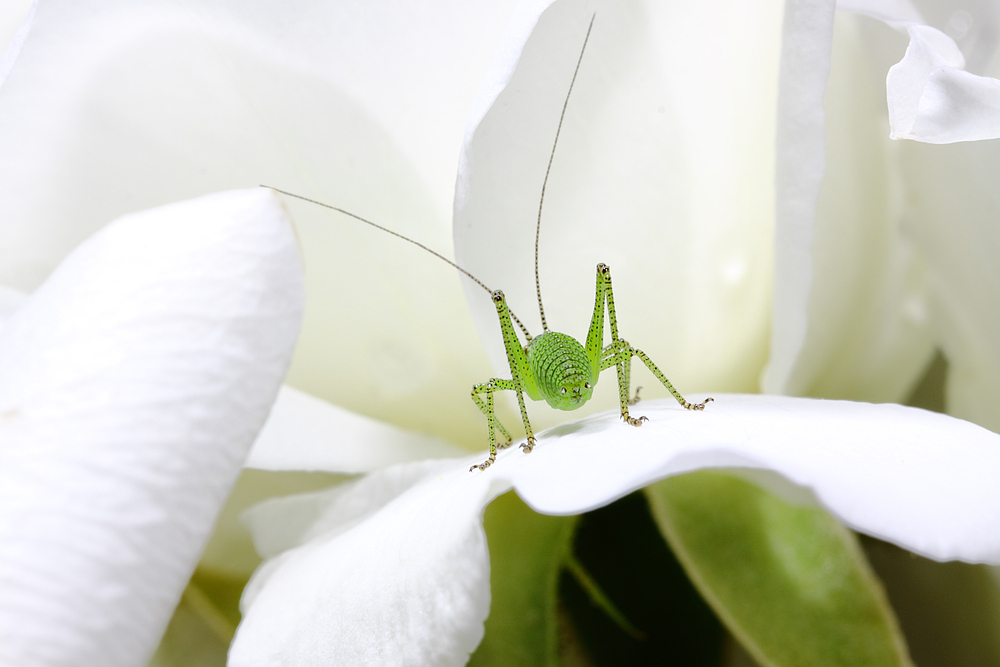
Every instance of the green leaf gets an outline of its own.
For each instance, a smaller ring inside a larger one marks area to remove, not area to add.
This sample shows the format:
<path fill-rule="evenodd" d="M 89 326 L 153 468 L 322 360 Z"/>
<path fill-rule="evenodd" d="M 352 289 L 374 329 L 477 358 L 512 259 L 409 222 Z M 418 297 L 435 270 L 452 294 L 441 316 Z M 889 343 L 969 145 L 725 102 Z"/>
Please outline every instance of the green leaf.
<path fill-rule="evenodd" d="M 791 504 L 738 477 L 719 472 L 704 471 L 666 479 L 646 489 L 653 517 L 694 583 L 732 633 L 761 665 L 778 667 L 877 666 L 912 665 L 898 625 L 879 582 L 864 557 L 855 536 L 821 508 Z"/>
<path fill-rule="evenodd" d="M 490 552 L 492 601 L 484 639 L 468 663 L 476 667 L 514 665 L 527 667 L 558 665 L 558 626 L 557 591 L 561 566 L 570 544 L 576 519 L 572 517 L 556 517 L 537 514 L 529 508 L 511 491 L 490 503 L 485 512 L 484 523 Z"/>

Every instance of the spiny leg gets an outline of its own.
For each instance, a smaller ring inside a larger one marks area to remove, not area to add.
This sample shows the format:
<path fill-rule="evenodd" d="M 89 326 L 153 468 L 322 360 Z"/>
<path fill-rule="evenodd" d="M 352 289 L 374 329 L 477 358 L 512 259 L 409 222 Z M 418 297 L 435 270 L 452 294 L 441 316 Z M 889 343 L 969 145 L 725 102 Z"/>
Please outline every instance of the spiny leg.
<path fill-rule="evenodd" d="M 509 447 L 512 443 L 512 439 L 509 433 L 496 417 L 490 404 L 488 406 L 478 394 L 487 392 L 483 388 L 488 387 L 490 383 L 485 383 L 480 385 L 476 385 L 472 391 L 472 399 L 487 418 L 492 430 L 494 424 L 500 432 L 505 440 L 505 442 L 498 445 L 499 450 Z M 492 392 L 488 392 L 488 400 L 492 402 Z M 495 440 L 492 433 L 491 441 Z"/>
<path fill-rule="evenodd" d="M 602 360 L 600 370 L 602 371 L 613 366 L 617 369 L 621 415 L 622 419 L 627 423 L 634 426 L 640 426 L 642 422 L 647 421 L 646 416 L 632 417 L 629 413 L 628 406 L 634 403 L 629 398 L 631 355 L 626 352 L 630 349 L 626 342 L 620 339 L 608 347 L 608 356 Z"/>
<path fill-rule="evenodd" d="M 644 416 L 637 418 L 631 417 L 628 410 L 629 399 L 630 366 L 631 356 L 625 352 L 629 345 L 619 338 L 610 271 L 609 267 L 603 263 L 598 265 L 598 275 L 602 277 L 604 288 L 604 295 L 608 316 L 609 327 L 612 341 L 605 350 L 609 355 L 607 359 L 602 359 L 601 370 L 616 365 L 619 384 L 621 415 L 622 419 L 627 423 L 634 426 L 639 426 L 648 419 Z"/>
<path fill-rule="evenodd" d="M 655 365 L 644 352 L 632 347 L 619 337 L 618 333 L 610 270 L 605 264 L 598 264 L 598 274 L 603 277 L 605 296 L 612 341 L 602 352 L 601 371 L 615 364 L 618 371 L 621 411 L 622 419 L 631 425 L 638 426 L 647 418 L 633 418 L 628 413 L 629 398 L 630 362 L 632 356 L 638 356 L 650 370 L 684 408 L 690 410 L 703 410 L 706 404 L 714 399 L 710 398 L 699 404 L 689 403 L 673 386 L 666 377 Z"/>
<path fill-rule="evenodd" d="M 510 436 L 496 418 L 494 410 L 494 398 L 493 393 L 497 388 L 495 379 L 490 382 L 474 386 L 472 397 L 487 417 L 490 449 L 490 455 L 484 463 L 470 467 L 470 471 L 477 469 L 484 470 L 495 461 L 497 453 L 496 428 L 500 429 L 507 441 L 504 446 L 509 446 L 511 442 Z M 478 393 L 486 393 L 486 400 L 484 404 Z"/>
<path fill-rule="evenodd" d="M 617 364 L 620 357 L 624 357 L 626 367 L 630 364 L 631 356 L 639 357 L 656 378 L 666 387 L 682 407 L 686 409 L 699 411 L 704 410 L 707 403 L 715 400 L 710 397 L 700 403 L 690 403 L 677 391 L 662 372 L 643 351 L 633 347 L 624 340 L 619 340 L 620 355 L 609 354 L 602 361 L 601 371 Z M 638 401 L 638 388 L 635 399 L 630 405 Z M 628 389 L 627 385 L 622 395 L 627 396 Z M 626 409 L 623 405 L 623 419 L 626 414 Z"/>
<path fill-rule="evenodd" d="M 667 389 L 671 393 L 681 406 L 688 410 L 694 410 L 699 411 L 704 410 L 707 403 L 715 401 L 712 397 L 706 398 L 702 403 L 689 403 L 673 386 L 665 376 L 644 352 L 629 345 L 628 347 L 632 355 L 637 356 Z"/>
<path fill-rule="evenodd" d="M 606 346 L 602 351 L 601 360 L 602 365 L 601 370 L 608 368 L 618 362 L 612 360 L 608 365 L 603 365 L 605 361 L 614 356 L 615 354 L 614 344 Z M 625 367 L 624 371 L 625 385 L 628 389 L 630 386 L 630 376 L 631 358 L 630 356 L 624 361 Z M 640 402 L 640 393 L 642 386 L 636 388 L 634 396 L 627 400 L 627 404 L 631 406 Z"/>
<path fill-rule="evenodd" d="M 520 411 L 526 434 L 526 441 L 522 448 L 526 453 L 531 451 L 535 444 L 535 439 L 528 419 L 524 401 L 523 392 L 527 392 L 529 396 L 537 401 L 541 396 L 530 367 L 525 350 L 518 338 L 511 322 L 511 316 L 502 291 L 496 290 L 491 296 L 497 310 L 512 379 L 508 380 L 495 379 L 490 381 L 494 384 L 490 392 L 500 389 L 512 390 L 516 392 Z M 473 394 L 485 392 L 484 385 L 480 385 L 473 389 Z M 496 457 L 492 455 L 485 465 L 489 466 Z"/>
<path fill-rule="evenodd" d="M 522 447 L 525 452 L 530 452 L 535 444 L 535 439 L 528 420 L 521 387 L 513 380 L 506 380 L 495 378 L 488 382 L 475 386 L 472 391 L 472 398 L 487 417 L 490 446 L 490 457 L 481 464 L 470 467 L 470 471 L 477 469 L 484 470 L 491 465 L 496 459 L 498 448 L 496 437 L 496 429 L 500 430 L 506 440 L 499 448 L 510 446 L 512 440 L 509 434 L 496 417 L 494 409 L 494 392 L 501 390 L 511 390 L 517 393 L 520 410 L 526 432 L 527 440 Z M 479 394 L 486 394 L 485 404 L 481 398 Z"/>
<path fill-rule="evenodd" d="M 639 402 L 640 402 L 640 392 L 643 386 L 637 386 L 633 398 L 629 401 L 629 405 L 633 406 Z"/>
<path fill-rule="evenodd" d="M 520 446 L 525 453 L 530 453 L 536 444 L 535 438 L 528 419 L 523 395 L 521 391 L 517 391 L 516 395 L 517 397 L 522 418 L 526 433 L 526 442 Z"/>

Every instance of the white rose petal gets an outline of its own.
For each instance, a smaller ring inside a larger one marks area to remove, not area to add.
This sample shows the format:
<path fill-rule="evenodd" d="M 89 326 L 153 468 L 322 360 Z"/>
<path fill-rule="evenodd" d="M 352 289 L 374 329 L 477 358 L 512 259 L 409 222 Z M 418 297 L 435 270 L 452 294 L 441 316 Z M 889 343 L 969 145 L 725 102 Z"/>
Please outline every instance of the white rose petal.
<path fill-rule="evenodd" d="M 250 523 L 262 551 L 269 555 L 277 548 L 302 544 L 265 562 L 248 585 L 242 603 L 244 616 L 229 653 L 229 667 L 248 667 L 280 664 L 309 665 L 463 665 L 481 640 L 490 600 L 489 557 L 482 522 L 482 507 L 510 486 L 500 478 L 470 474 L 468 460 L 409 464 L 381 471 L 344 487 L 302 498 L 267 503 L 251 511 Z"/>
<path fill-rule="evenodd" d="M 817 204 L 826 168 L 823 101 L 829 72 L 835 3 L 831 0 L 800 0 L 788 3 L 782 38 L 781 72 L 777 114 L 775 244 L 773 302 L 770 354 L 761 382 L 764 391 L 779 393 L 784 392 L 806 341 L 808 326 L 808 303 L 813 280 L 812 248 Z"/>
<path fill-rule="evenodd" d="M 20 291 L 1 285 L 0 286 L 0 332 L 10 317 L 27 301 L 28 295 Z"/>
<path fill-rule="evenodd" d="M 0 88 L 18 56 L 29 31 L 37 2 L 32 0 L 9 0 L 0 7 Z"/>
<path fill-rule="evenodd" d="M 689 414 L 666 402 L 636 406 L 650 419 L 639 429 L 625 429 L 611 412 L 550 430 L 543 441 L 548 443 L 530 463 L 506 456 L 501 471 L 511 464 L 515 489 L 534 509 L 547 514 L 575 514 L 594 509 L 665 476 L 706 468 L 742 467 L 770 469 L 813 491 L 822 505 L 849 526 L 933 559 L 1000 564 L 1000 486 L 994 482 L 1000 466 L 1000 435 L 973 424 L 938 413 L 898 405 L 754 395 L 718 395 L 703 413 Z"/>
<path fill-rule="evenodd" d="M 1000 193 L 995 186 L 995 176 L 1000 166 L 1000 146 L 995 142 L 969 142 L 947 146 L 935 146 L 909 142 L 900 146 L 908 196 L 915 202 L 909 213 L 911 239 L 923 257 L 928 306 L 926 315 L 942 353 L 949 363 L 945 401 L 949 413 L 1000 432 L 1000 345 L 1000 310 L 997 306 L 1000 289 L 1000 264 L 995 260 L 1000 254 Z"/>
<path fill-rule="evenodd" d="M 908 32 L 910 40 L 903 58 L 888 70 L 886 86 L 891 138 L 939 144 L 1000 138 L 1000 80 L 965 72 L 966 60 L 956 42 L 942 31 L 924 24 L 918 12 L 906 0 L 884 1 L 852 0 L 838 3 L 838 7 L 878 19 L 897 29 Z"/>
<path fill-rule="evenodd" d="M 441 439 L 408 431 L 359 415 L 290 387 L 283 385 L 268 419 L 247 458 L 246 467 L 270 470 L 324 471 L 350 474 L 371 471 L 401 462 L 458 456 L 465 452 Z"/>
<path fill-rule="evenodd" d="M 907 138 L 937 144 L 1000 138 L 1000 80 L 990 77 L 979 76 L 951 67 L 941 67 L 930 73 L 916 112 L 916 119 L 908 134 L 905 126 L 894 128 L 893 138 Z"/>
<path fill-rule="evenodd" d="M 204 545 L 217 514 L 286 372 L 298 331 L 304 297 L 299 257 L 289 221 L 272 193 L 257 189 L 214 195 L 129 216 L 111 224 L 75 250 L 11 318 L 0 336 L 0 587 L 0 663 L 22 667 L 68 665 L 134 666 L 144 664 L 155 648 Z"/>

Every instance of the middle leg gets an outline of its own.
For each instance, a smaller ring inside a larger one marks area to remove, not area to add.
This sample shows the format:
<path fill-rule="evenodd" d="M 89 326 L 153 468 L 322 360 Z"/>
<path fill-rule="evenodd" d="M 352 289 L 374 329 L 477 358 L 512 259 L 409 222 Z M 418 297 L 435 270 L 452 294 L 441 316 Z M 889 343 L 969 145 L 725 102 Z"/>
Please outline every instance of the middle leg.
<path fill-rule="evenodd" d="M 517 396 L 520 410 L 526 433 L 526 442 L 521 447 L 527 453 L 531 451 L 535 444 L 535 439 L 527 415 L 521 386 L 513 380 L 494 378 L 488 382 L 474 386 L 471 397 L 487 418 L 490 447 L 490 454 L 487 460 L 481 464 L 472 466 L 469 471 L 476 469 L 484 470 L 495 462 L 498 448 L 508 447 L 512 443 L 512 438 L 496 417 L 494 407 L 494 392 L 501 390 L 508 390 L 515 391 Z M 498 429 L 506 441 L 498 445 L 496 433 Z M 480 397 L 481 393 L 486 395 L 485 401 Z"/>

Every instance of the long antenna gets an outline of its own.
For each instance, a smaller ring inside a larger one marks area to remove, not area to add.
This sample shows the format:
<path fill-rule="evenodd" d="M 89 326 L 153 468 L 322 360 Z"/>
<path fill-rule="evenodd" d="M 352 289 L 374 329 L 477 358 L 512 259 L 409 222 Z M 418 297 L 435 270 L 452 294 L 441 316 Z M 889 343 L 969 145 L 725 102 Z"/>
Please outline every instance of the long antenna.
<path fill-rule="evenodd" d="M 561 114 L 541 191 L 536 230 L 535 249 L 535 267 L 536 289 L 543 331 L 547 333 L 548 329 L 543 307 L 540 287 L 539 270 L 539 242 L 542 210 L 547 182 L 554 157 L 559 136 L 572 91 L 596 16 L 596 11 L 590 22 L 564 103 Z"/>
<path fill-rule="evenodd" d="M 346 210 L 312 199 L 270 186 L 260 185 L 285 195 L 333 210 L 353 218 L 410 243 L 422 249 L 438 258 L 460 271 L 489 293 L 494 292 L 471 273 L 444 256 L 430 248 L 416 241 Z M 511 317 L 525 335 L 527 341 L 531 341 L 532 337 L 526 328 L 508 307 Z"/>

